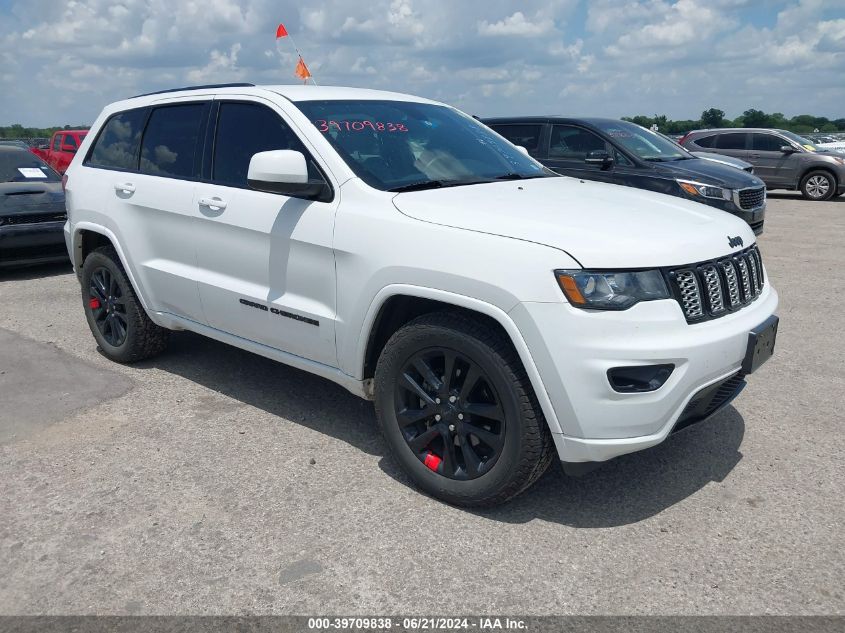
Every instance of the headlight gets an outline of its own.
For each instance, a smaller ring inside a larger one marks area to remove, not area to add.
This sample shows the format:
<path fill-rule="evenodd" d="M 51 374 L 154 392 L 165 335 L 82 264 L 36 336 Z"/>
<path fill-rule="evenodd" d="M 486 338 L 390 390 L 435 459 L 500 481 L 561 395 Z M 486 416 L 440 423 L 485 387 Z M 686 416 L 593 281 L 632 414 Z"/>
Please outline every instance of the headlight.
<path fill-rule="evenodd" d="M 656 270 L 617 272 L 595 272 L 579 270 L 556 270 L 555 274 L 560 286 L 570 303 L 575 307 L 600 310 L 625 310 L 641 301 L 645 301 L 671 298 L 662 274 Z"/>
<path fill-rule="evenodd" d="M 711 185 L 691 181 L 676 179 L 676 181 L 685 192 L 694 197 L 703 197 L 713 199 L 719 199 L 730 200 L 732 196 L 731 190 Z"/>

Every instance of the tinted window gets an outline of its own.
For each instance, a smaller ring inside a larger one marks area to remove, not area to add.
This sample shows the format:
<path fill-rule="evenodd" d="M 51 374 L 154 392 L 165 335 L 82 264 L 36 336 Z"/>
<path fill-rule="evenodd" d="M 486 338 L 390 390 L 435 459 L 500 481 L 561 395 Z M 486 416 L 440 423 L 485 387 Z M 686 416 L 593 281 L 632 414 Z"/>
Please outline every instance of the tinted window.
<path fill-rule="evenodd" d="M 58 151 L 60 148 L 63 135 L 56 135 L 53 142 L 52 150 Z"/>
<path fill-rule="evenodd" d="M 708 148 L 716 147 L 715 146 L 716 135 L 710 135 L 698 138 L 694 138 L 692 142 L 699 147 Z"/>
<path fill-rule="evenodd" d="M 549 158 L 555 158 L 571 160 L 584 160 L 589 152 L 596 150 L 606 150 L 606 145 L 604 140 L 593 133 L 581 128 L 561 125 L 552 126 L 549 154 Z"/>
<path fill-rule="evenodd" d="M 153 175 L 181 177 L 196 177 L 195 160 L 199 144 L 200 129 L 205 105 L 200 103 L 160 107 L 153 110 L 143 136 L 141 151 L 140 168 L 141 172 Z"/>
<path fill-rule="evenodd" d="M 717 140 L 716 147 L 720 149 L 737 150 L 744 150 L 746 147 L 746 133 L 727 133 L 725 134 L 718 135 Z"/>
<path fill-rule="evenodd" d="M 39 158 L 27 150 L 15 148 L 0 148 L 0 182 L 56 182 L 61 179 L 56 172 L 49 167 Z"/>
<path fill-rule="evenodd" d="M 104 126 L 93 147 L 86 163 L 88 165 L 118 169 L 137 169 L 138 148 L 143 124 L 146 114 L 146 109 L 137 109 L 128 111 L 112 116 Z"/>
<path fill-rule="evenodd" d="M 78 149 L 78 145 L 76 139 L 71 135 L 65 135 L 64 140 L 62 144 L 63 149 L 65 148 L 74 149 Z"/>
<path fill-rule="evenodd" d="M 212 179 L 217 183 L 247 188 L 247 176 L 250 159 L 256 153 L 264 151 L 284 149 L 292 149 L 305 152 L 301 142 L 277 114 L 263 105 L 248 103 L 221 103 L 219 112 L 214 152 L 213 173 Z M 308 171 L 314 171 L 313 165 Z"/>
<path fill-rule="evenodd" d="M 541 130 L 541 125 L 512 125 L 503 125 L 491 126 L 495 131 L 503 136 L 513 144 L 524 147 L 530 152 L 537 152 L 539 149 Z"/>
<path fill-rule="evenodd" d="M 752 135 L 752 150 L 779 152 L 781 147 L 787 143 L 783 139 L 771 134 L 760 134 L 756 133 Z"/>

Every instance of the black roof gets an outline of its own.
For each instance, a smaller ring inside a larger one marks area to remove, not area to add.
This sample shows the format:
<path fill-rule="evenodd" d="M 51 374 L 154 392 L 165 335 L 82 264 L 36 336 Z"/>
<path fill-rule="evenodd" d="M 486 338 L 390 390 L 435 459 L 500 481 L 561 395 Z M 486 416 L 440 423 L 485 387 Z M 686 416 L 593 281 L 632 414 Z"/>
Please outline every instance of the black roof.
<path fill-rule="evenodd" d="M 10 145 L 0 144 L 0 152 L 28 152 L 29 154 L 29 149 L 20 146 L 14 145 Z"/>

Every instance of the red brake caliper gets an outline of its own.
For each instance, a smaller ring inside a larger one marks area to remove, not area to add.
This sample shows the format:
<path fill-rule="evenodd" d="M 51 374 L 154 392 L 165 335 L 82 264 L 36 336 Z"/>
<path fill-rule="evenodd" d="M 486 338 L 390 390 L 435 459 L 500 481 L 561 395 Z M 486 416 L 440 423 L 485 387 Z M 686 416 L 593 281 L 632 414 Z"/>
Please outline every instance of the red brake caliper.
<path fill-rule="evenodd" d="M 101 305 L 101 304 L 98 298 L 94 297 L 93 297 L 89 299 L 89 307 L 92 309 L 99 309 Z"/>
<path fill-rule="evenodd" d="M 443 460 L 432 452 L 428 452 L 424 459 L 424 464 L 431 470 L 436 472 L 438 468 L 442 461 Z"/>

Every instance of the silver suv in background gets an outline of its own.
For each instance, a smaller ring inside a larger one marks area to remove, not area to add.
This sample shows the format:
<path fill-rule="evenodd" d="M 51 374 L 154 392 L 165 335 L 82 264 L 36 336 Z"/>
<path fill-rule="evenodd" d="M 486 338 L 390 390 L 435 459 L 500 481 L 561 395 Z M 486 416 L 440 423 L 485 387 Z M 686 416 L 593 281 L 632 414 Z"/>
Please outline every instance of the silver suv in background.
<path fill-rule="evenodd" d="M 756 175 L 764 181 L 768 189 L 799 190 L 807 200 L 826 200 L 845 193 L 845 156 L 819 146 L 807 139 L 788 131 L 775 129 L 735 128 L 692 131 L 678 142 L 689 151 L 703 151 L 716 153 L 740 159 L 752 164 Z"/>

